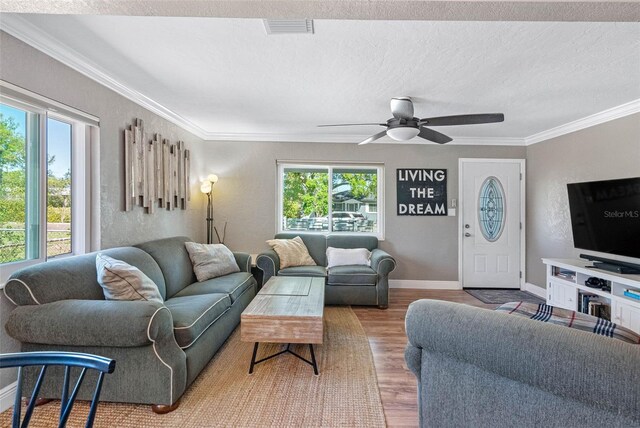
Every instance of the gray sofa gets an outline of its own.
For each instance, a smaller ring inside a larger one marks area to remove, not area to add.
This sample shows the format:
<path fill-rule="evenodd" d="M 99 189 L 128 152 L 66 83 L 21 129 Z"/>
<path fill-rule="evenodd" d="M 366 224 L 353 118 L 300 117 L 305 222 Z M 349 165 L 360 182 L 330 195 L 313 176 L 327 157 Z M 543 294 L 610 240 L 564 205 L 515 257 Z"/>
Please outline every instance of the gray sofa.
<path fill-rule="evenodd" d="M 164 305 L 148 301 L 106 301 L 96 277 L 95 253 L 57 260 L 28 267 L 13 274 L 6 284 L 4 291 L 7 297 L 18 306 L 10 315 L 5 327 L 9 335 L 20 341 L 22 351 L 37 351 L 50 350 L 83 352 L 101 355 L 116 360 L 116 371 L 106 378 L 101 395 L 103 401 L 153 404 L 156 412 L 172 410 L 180 397 L 238 325 L 241 313 L 256 294 L 256 282 L 250 272 L 250 255 L 242 253 L 234 253 L 241 272 L 197 283 L 184 242 L 191 240 L 185 237 L 176 237 L 143 243 L 135 246 L 108 249 L 101 252 L 136 266 L 156 283 L 165 301 Z M 40 396 L 44 398 L 59 398 L 60 386 L 55 384 L 61 376 L 51 376 L 52 382 L 43 386 Z M 91 390 L 82 390 L 80 399 L 91 399 Z"/>
<path fill-rule="evenodd" d="M 640 427 L 640 346 L 586 332 L 460 304 L 431 300 L 420 300 L 410 304 L 406 318 L 406 329 L 409 342 L 404 355 L 408 366 L 417 377 L 420 426 L 447 427 L 582 427 L 588 426 Z"/>
<path fill-rule="evenodd" d="M 380 308 L 388 308 L 388 276 L 395 268 L 396 262 L 389 254 L 378 248 L 378 239 L 373 236 L 344 235 L 340 234 L 331 235 L 302 233 L 280 233 L 275 235 L 275 239 L 291 239 L 297 236 L 301 237 L 317 266 L 299 266 L 280 269 L 280 259 L 274 250 L 268 250 L 258 255 L 256 264 L 263 272 L 263 284 L 273 275 L 284 276 L 321 277 L 326 278 L 325 294 L 325 304 L 348 305 L 376 305 Z M 367 248 L 371 253 L 371 266 L 338 266 L 327 269 L 326 251 L 328 247 L 343 248 Z"/>

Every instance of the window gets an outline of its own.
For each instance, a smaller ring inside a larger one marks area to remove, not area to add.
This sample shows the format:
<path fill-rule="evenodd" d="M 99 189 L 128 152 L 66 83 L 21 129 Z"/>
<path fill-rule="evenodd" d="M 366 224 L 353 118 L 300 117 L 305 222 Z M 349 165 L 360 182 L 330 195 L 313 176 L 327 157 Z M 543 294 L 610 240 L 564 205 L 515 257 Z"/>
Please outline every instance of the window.
<path fill-rule="evenodd" d="M 481 186 L 479 194 L 478 207 L 478 218 L 481 232 L 485 239 L 490 242 L 494 242 L 498 240 L 504 228 L 506 221 L 504 205 L 505 197 L 504 191 L 500 182 L 496 177 L 491 176 L 486 179 Z"/>
<path fill-rule="evenodd" d="M 59 255 L 72 253 L 71 227 L 72 223 L 71 197 L 72 173 L 71 165 L 72 159 L 72 124 L 48 117 L 47 124 L 47 258 Z"/>
<path fill-rule="evenodd" d="M 39 144 L 41 132 L 38 112 L 2 103 L 0 107 L 0 264 L 40 258 L 39 236 L 40 224 L 39 206 L 40 192 L 39 168 L 40 164 Z"/>
<path fill-rule="evenodd" d="M 382 200 L 383 178 L 383 165 L 327 165 L 278 163 L 279 212 L 278 231 L 332 232 L 365 233 L 378 235 L 382 239 L 383 231 L 382 213 L 377 212 L 377 205 Z"/>
<path fill-rule="evenodd" d="M 3 92 L 0 103 L 0 284 L 14 271 L 27 265 L 70 254 L 80 254 L 89 250 L 90 244 L 89 228 L 90 188 L 88 184 L 91 160 L 87 155 L 91 124 L 78 120 L 78 113 L 71 110 L 69 115 L 56 104 L 56 112 L 50 105 L 35 97 L 44 98 L 21 89 L 14 91 L 10 84 L 0 81 Z"/>

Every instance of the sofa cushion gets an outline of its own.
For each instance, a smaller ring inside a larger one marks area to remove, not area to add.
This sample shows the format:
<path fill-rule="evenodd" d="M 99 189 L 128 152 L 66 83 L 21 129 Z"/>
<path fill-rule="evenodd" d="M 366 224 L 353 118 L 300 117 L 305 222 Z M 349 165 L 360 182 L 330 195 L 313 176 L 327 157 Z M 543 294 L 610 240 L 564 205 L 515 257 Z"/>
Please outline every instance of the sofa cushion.
<path fill-rule="evenodd" d="M 161 295 L 156 284 L 146 275 L 136 267 L 125 262 L 108 256 L 99 252 L 96 256 L 97 279 L 102 288 L 106 300 L 120 300 L 131 301 L 135 300 L 152 301 L 163 303 L 164 300 Z"/>
<path fill-rule="evenodd" d="M 302 239 L 310 255 L 316 263 L 317 265 L 326 266 L 326 237 L 324 234 L 312 233 L 294 233 L 286 232 L 284 233 L 279 233 L 275 235 L 275 239 L 291 239 L 298 236 Z"/>
<path fill-rule="evenodd" d="M 509 302 L 498 307 L 495 310 L 500 312 L 567 327 L 589 332 L 604 336 L 618 339 L 633 344 L 640 344 L 640 335 L 624 327 L 618 325 L 607 320 L 586 314 L 556 307 L 544 304 L 525 302 Z"/>
<path fill-rule="evenodd" d="M 176 293 L 197 280 L 193 270 L 192 264 L 186 249 L 184 243 L 193 240 L 186 237 L 174 237 L 151 241 L 136 245 L 135 247 L 142 249 L 154 259 L 162 272 L 166 289 L 164 295 L 165 299 L 172 297 Z"/>
<path fill-rule="evenodd" d="M 297 236 L 291 239 L 277 239 L 267 240 L 266 242 L 277 254 L 280 261 L 280 268 L 285 268 L 295 266 L 302 266 L 317 265 L 314 260 L 309 254 L 307 247 L 299 236 Z"/>
<path fill-rule="evenodd" d="M 193 265 L 193 269 L 199 282 L 237 272 L 241 271 L 240 270 L 233 254 L 224 244 L 203 244 L 192 242 L 186 242 L 185 246 Z"/>
<path fill-rule="evenodd" d="M 350 265 L 348 266 L 336 266 L 328 269 L 328 279 L 327 283 L 330 285 L 369 285 L 376 286 L 378 274 L 371 267 L 360 265 Z"/>
<path fill-rule="evenodd" d="M 366 235 L 358 236 L 360 235 L 355 235 L 331 234 L 326 237 L 326 247 L 343 248 L 365 248 L 372 251 L 378 247 L 378 240 L 376 236 Z"/>
<path fill-rule="evenodd" d="M 97 280 L 96 259 L 96 253 L 87 254 L 53 260 L 26 267 L 13 273 L 5 285 L 4 292 L 7 297 L 17 305 L 34 305 L 69 299 L 90 300 L 104 300 L 103 291 Z M 163 273 L 154 259 L 147 253 L 141 249 L 129 247 L 121 247 L 102 250 L 101 253 L 125 262 L 138 268 L 156 284 L 162 296 L 165 297 L 165 283 Z M 65 286 L 50 286 L 53 284 Z"/>
<path fill-rule="evenodd" d="M 254 284 L 253 276 L 249 273 L 245 272 L 236 272 L 220 277 L 211 279 L 201 282 L 197 282 L 188 286 L 176 294 L 174 297 L 180 297 L 216 293 L 229 294 L 232 303 L 249 288 Z"/>
<path fill-rule="evenodd" d="M 290 276 L 313 277 L 326 277 L 326 268 L 323 266 L 299 266 L 295 267 L 291 267 L 282 269 L 278 272 L 278 276 Z"/>
<path fill-rule="evenodd" d="M 213 294 L 173 297 L 166 301 L 165 305 L 172 314 L 174 327 L 174 333 L 176 341 L 181 348 L 185 349 L 191 346 L 197 339 L 202 334 L 224 313 L 231 307 L 231 300 L 227 294 L 217 293 Z"/>

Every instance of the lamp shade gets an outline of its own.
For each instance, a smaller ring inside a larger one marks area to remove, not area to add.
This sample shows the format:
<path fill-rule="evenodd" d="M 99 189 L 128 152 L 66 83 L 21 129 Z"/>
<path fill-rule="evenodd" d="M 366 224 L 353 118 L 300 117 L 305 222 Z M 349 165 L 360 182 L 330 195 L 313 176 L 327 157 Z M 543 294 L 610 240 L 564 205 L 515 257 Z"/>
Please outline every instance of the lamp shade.
<path fill-rule="evenodd" d="M 411 139 L 415 137 L 420 133 L 419 128 L 415 127 L 407 126 L 402 126 L 400 127 L 390 128 L 386 131 L 388 136 L 393 139 L 397 141 L 406 141 Z"/>
<path fill-rule="evenodd" d="M 206 194 L 210 192 L 211 192 L 212 188 L 211 182 L 209 181 L 206 181 L 202 182 L 200 189 L 201 192 Z"/>
<path fill-rule="evenodd" d="M 209 174 L 207 178 L 208 181 L 214 184 L 218 182 L 218 176 L 215 174 Z"/>

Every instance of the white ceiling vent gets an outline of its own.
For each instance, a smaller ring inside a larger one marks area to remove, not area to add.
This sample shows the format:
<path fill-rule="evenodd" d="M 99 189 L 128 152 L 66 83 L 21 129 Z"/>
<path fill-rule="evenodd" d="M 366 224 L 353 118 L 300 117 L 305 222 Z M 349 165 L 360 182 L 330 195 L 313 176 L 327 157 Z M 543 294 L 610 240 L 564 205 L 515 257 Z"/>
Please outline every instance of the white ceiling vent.
<path fill-rule="evenodd" d="M 267 34 L 313 34 L 314 32 L 312 19 L 284 20 L 265 19 L 263 21 Z"/>

